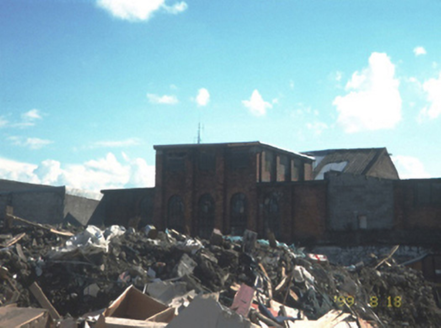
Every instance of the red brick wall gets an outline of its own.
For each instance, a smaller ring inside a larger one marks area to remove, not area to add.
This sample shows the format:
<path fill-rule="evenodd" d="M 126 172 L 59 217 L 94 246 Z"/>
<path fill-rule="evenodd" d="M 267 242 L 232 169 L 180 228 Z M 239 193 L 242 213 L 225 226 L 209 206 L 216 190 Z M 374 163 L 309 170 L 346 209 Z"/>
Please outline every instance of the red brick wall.
<path fill-rule="evenodd" d="M 246 195 L 247 203 L 247 228 L 263 234 L 263 220 L 261 212 L 263 194 L 258 189 L 267 186 L 282 193 L 280 209 L 283 229 L 283 238 L 286 242 L 291 239 L 294 228 L 299 234 L 312 235 L 321 235 L 321 228 L 312 228 L 310 223 L 298 222 L 306 219 L 313 223 L 323 219 L 317 212 L 319 207 L 317 198 L 320 194 L 320 188 L 307 187 L 307 197 L 300 196 L 301 191 L 296 191 L 298 195 L 292 196 L 298 185 L 287 182 L 256 183 L 256 179 L 259 175 L 257 160 L 261 159 L 262 176 L 265 176 L 265 156 L 260 147 L 252 146 L 235 147 L 219 146 L 210 146 L 204 147 L 183 147 L 157 150 L 156 165 L 156 195 L 154 209 L 155 224 L 161 229 L 165 228 L 168 211 L 168 201 L 174 195 L 179 195 L 184 202 L 186 232 L 194 234 L 198 227 L 197 219 L 199 198 L 207 192 L 212 196 L 215 203 L 215 226 L 225 233 L 230 233 L 231 199 L 233 195 L 240 192 Z M 167 152 L 185 152 L 185 169 L 181 171 L 172 171 L 167 168 Z M 199 168 L 198 160 L 200 151 L 215 152 L 215 171 L 204 171 Z M 232 167 L 228 154 L 232 151 L 240 151 L 245 151 L 247 155 L 247 165 L 239 168 Z M 312 177 L 311 164 L 305 164 L 305 180 Z M 271 172 L 275 180 L 276 166 L 276 155 L 273 151 L 274 162 Z M 310 206 L 314 207 L 309 210 L 305 210 L 300 206 Z M 259 152 L 263 156 L 256 156 Z M 299 207 L 294 209 L 295 205 Z"/>
<path fill-rule="evenodd" d="M 293 185 L 292 197 L 291 201 L 293 205 L 292 214 L 292 236 L 298 240 L 303 240 L 311 238 L 320 239 L 323 237 L 326 228 L 327 206 L 327 185 L 325 181 L 312 181 L 310 182 L 298 183 Z"/>
<path fill-rule="evenodd" d="M 441 179 L 425 179 L 423 180 L 404 180 L 395 182 L 394 191 L 395 202 L 394 205 L 395 213 L 394 218 L 395 226 L 399 229 L 407 230 L 418 229 L 441 229 L 441 202 L 431 202 L 427 204 L 421 204 L 418 199 L 417 184 L 422 184 L 427 186 L 432 183 L 441 183 Z"/>
<path fill-rule="evenodd" d="M 166 167 L 165 158 L 167 150 L 157 153 L 156 168 L 156 181 L 157 195 L 155 203 L 155 221 L 159 227 L 163 228 L 166 221 L 168 200 L 174 195 L 182 197 L 185 209 L 185 221 L 189 233 L 193 233 L 197 227 L 193 219 L 197 216 L 198 203 L 201 196 L 206 193 L 210 193 L 215 203 L 215 226 L 227 234 L 230 227 L 230 200 L 235 193 L 240 192 L 246 194 L 248 206 L 248 224 L 251 229 L 255 229 L 256 207 L 256 154 L 247 147 L 249 166 L 232 170 L 227 163 L 227 148 L 217 147 L 210 147 L 209 150 L 214 151 L 216 159 L 214 172 L 200 170 L 198 164 L 198 148 L 179 149 L 180 152 L 186 152 L 185 163 L 185 170 L 177 172 L 170 171 Z"/>

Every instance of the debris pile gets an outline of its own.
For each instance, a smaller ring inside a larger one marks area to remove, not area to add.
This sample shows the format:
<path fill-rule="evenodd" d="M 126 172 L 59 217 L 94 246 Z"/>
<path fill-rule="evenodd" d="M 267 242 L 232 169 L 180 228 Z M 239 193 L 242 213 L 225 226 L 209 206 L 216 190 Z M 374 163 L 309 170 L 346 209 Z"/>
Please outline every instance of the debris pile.
<path fill-rule="evenodd" d="M 215 229 L 210 240 L 187 237 L 173 230 L 157 231 L 151 225 L 140 231 L 114 226 L 103 229 L 92 226 L 83 229 L 64 227 L 68 231 L 31 223 L 22 219 L 11 224 L 4 223 L 0 237 L 0 326 L 3 311 L 15 304 L 20 308 L 46 308 L 56 324 L 67 327 L 147 327 L 146 321 L 153 327 L 299 327 L 437 327 L 441 321 L 441 313 L 435 302 L 432 287 L 419 272 L 393 263 L 393 252 L 383 259 L 377 259 L 368 265 L 337 266 L 330 263 L 325 256 L 307 253 L 294 247 L 279 243 L 275 240 L 257 240 L 257 234 L 247 230 L 243 237 L 223 236 Z M 122 304 L 130 302 L 129 295 L 138 304 L 148 304 L 149 313 L 133 313 L 139 306 L 133 306 L 132 313 L 126 314 Z M 114 317 L 125 318 L 125 324 L 115 322 Z M 39 321 L 46 317 L 39 313 Z"/>

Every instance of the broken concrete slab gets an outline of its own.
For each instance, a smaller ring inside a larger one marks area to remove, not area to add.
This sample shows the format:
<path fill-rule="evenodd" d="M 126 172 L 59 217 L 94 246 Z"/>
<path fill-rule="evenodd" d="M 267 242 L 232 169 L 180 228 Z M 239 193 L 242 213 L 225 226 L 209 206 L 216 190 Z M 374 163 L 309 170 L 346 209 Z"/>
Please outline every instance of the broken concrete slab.
<path fill-rule="evenodd" d="M 45 328 L 49 327 L 49 314 L 47 310 L 39 309 L 26 308 L 16 307 L 0 307 L 0 327 L 10 328 L 17 327 L 41 328 Z"/>

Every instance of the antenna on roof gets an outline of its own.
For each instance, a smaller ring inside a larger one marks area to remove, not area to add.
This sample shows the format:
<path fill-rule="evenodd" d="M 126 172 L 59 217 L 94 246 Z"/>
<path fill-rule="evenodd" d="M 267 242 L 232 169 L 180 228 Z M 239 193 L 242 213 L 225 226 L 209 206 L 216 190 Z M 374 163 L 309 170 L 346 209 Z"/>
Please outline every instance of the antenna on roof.
<path fill-rule="evenodd" d="M 201 124 L 199 121 L 198 126 L 198 131 L 197 140 L 197 144 L 200 144 L 201 142 Z"/>

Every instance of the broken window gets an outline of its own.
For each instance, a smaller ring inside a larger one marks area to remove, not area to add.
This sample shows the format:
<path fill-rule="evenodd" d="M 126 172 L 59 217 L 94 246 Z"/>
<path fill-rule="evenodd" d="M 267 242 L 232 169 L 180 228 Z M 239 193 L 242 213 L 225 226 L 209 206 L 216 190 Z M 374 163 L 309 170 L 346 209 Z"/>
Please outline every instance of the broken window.
<path fill-rule="evenodd" d="M 181 197 L 177 195 L 173 195 L 169 200 L 168 205 L 167 228 L 176 230 L 184 234 L 185 219 L 184 212 L 184 205 Z"/>
<path fill-rule="evenodd" d="M 232 196 L 230 205 L 231 209 L 230 223 L 231 235 L 238 235 L 242 236 L 246 228 L 247 222 L 247 202 L 245 194 L 241 193 L 237 193 Z"/>
<path fill-rule="evenodd" d="M 277 240 L 281 238 L 280 219 L 280 212 L 278 199 L 278 195 L 274 192 L 272 192 L 265 197 L 264 202 L 264 234 L 266 238 L 269 231 L 273 232 Z"/>
<path fill-rule="evenodd" d="M 288 156 L 282 155 L 277 157 L 277 181 L 280 182 L 288 181 L 289 177 L 289 161 L 287 157 Z"/>
<path fill-rule="evenodd" d="M 209 239 L 214 228 L 215 222 L 215 206 L 214 201 L 211 195 L 207 193 L 201 196 L 199 200 L 198 207 L 198 217 L 197 224 L 198 226 L 196 231 L 198 231 L 198 236 L 205 239 Z"/>
<path fill-rule="evenodd" d="M 302 163 L 301 161 L 297 159 L 293 159 L 292 161 L 291 159 L 291 181 L 302 181 L 303 179 L 303 174 Z"/>
<path fill-rule="evenodd" d="M 263 151 L 265 152 L 262 152 L 263 161 L 262 174 L 262 182 L 270 182 L 274 180 L 273 177 L 273 165 L 274 157 L 273 153 L 272 153 L 268 151 Z"/>
<path fill-rule="evenodd" d="M 198 161 L 198 165 L 200 170 L 214 172 L 215 170 L 216 159 L 215 154 L 214 152 L 202 151 L 200 153 L 199 151 Z"/>
<path fill-rule="evenodd" d="M 183 171 L 185 168 L 185 161 L 186 153 L 184 152 L 171 152 L 167 154 L 167 168 L 171 171 Z"/>

